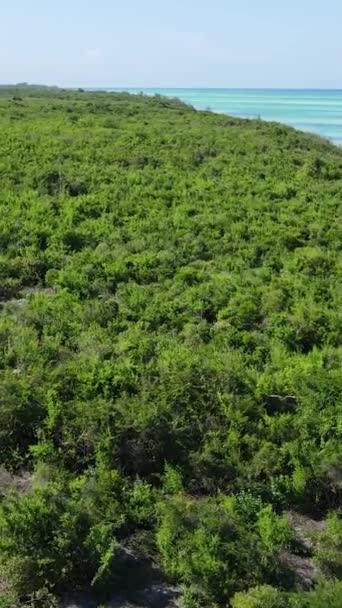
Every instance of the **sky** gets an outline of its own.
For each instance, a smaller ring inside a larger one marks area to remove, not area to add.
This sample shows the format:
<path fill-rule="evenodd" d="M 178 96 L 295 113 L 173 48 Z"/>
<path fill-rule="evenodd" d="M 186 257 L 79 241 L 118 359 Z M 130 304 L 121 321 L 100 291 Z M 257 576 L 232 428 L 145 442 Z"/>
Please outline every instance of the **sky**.
<path fill-rule="evenodd" d="M 342 0 L 10 0 L 0 0 L 0 83 L 28 82 L 64 86 L 105 87 L 197 87 L 342 88 Z"/>

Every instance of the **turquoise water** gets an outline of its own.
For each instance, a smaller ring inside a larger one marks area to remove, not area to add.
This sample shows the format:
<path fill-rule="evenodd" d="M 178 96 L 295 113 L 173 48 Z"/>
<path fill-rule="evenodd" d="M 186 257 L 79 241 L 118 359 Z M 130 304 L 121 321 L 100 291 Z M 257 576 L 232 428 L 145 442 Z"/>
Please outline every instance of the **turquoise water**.
<path fill-rule="evenodd" d="M 329 139 L 342 146 L 342 90 L 309 90 L 233 89 L 170 89 L 146 88 L 144 89 L 124 89 L 134 93 L 143 92 L 147 94 L 153 94 L 157 93 L 171 97 L 177 97 L 199 109 L 211 109 L 212 111 L 225 113 L 235 116 L 251 118 L 259 117 L 263 119 L 281 122 L 302 130 L 312 132 Z M 109 89 L 114 91 L 120 89 Z"/>

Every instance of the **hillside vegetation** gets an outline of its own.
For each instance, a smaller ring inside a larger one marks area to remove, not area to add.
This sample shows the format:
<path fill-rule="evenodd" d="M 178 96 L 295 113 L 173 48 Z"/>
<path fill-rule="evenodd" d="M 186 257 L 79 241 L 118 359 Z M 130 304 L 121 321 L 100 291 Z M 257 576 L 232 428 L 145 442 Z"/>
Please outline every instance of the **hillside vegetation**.
<path fill-rule="evenodd" d="M 342 151 L 323 140 L 277 124 L 243 120 L 193 110 L 177 100 L 122 94 L 0 89 L 0 571 L 1 607 L 26 605 L 49 606 L 69 592 L 90 592 L 104 604 L 108 598 L 159 579 L 177 587 L 183 607 L 338 608 L 341 604 L 342 548 L 341 245 Z M 313 535 L 297 536 L 296 517 L 312 523 Z M 306 582 L 298 574 L 297 564 L 305 564 L 311 573 Z"/>

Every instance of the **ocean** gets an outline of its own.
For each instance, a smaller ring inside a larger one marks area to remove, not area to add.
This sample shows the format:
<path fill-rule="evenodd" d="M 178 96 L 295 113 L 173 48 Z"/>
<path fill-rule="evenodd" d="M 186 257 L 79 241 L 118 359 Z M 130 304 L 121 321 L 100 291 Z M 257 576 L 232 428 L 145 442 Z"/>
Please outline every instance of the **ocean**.
<path fill-rule="evenodd" d="M 281 122 L 301 130 L 315 133 L 330 140 L 336 144 L 342 145 L 342 90 L 313 90 L 249 89 L 203 89 L 181 88 L 177 89 L 165 88 L 144 88 L 124 89 L 105 89 L 113 91 L 128 91 L 133 93 L 158 94 L 179 98 L 198 109 L 209 109 L 215 112 L 225 113 L 234 116 L 249 118 L 254 118 L 258 117 L 265 120 Z"/>

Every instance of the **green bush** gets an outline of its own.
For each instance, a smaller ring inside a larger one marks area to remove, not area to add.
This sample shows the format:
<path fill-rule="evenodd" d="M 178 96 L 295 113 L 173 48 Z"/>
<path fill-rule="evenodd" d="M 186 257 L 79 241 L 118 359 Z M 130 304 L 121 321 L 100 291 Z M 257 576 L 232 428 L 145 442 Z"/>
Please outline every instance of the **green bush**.
<path fill-rule="evenodd" d="M 236 593 L 231 603 L 232 608 L 340 608 L 341 604 L 341 599 L 342 583 L 336 583 L 334 584 L 325 584 L 310 592 L 301 592 L 294 594 L 284 593 L 271 587 L 265 586 L 252 589 L 246 593 Z"/>
<path fill-rule="evenodd" d="M 316 540 L 317 544 L 315 554 L 316 561 L 319 566 L 327 575 L 339 578 L 342 578 L 342 517 L 336 513 L 331 513 L 326 520 L 326 528 L 317 536 Z"/>
<path fill-rule="evenodd" d="M 194 589 L 209 601 L 219 601 L 223 598 L 229 599 L 235 591 L 263 580 L 265 576 L 271 577 L 277 573 L 277 560 L 280 549 L 285 546 L 289 539 L 286 522 L 272 513 L 270 509 L 261 506 L 254 525 L 252 520 L 241 516 L 241 503 L 231 498 L 222 498 L 218 501 L 210 499 L 203 500 L 191 500 L 183 495 L 179 495 L 161 504 L 160 509 L 160 524 L 157 536 L 157 541 L 165 571 L 171 576 L 181 580 L 191 597 L 191 589 Z"/>
<path fill-rule="evenodd" d="M 286 598 L 282 596 L 281 592 L 269 586 L 260 586 L 246 593 L 236 593 L 231 603 L 232 608 L 289 608 L 289 604 Z"/>
<path fill-rule="evenodd" d="M 12 90 L 0 86 L 0 464 L 11 483 L 0 484 L 1 537 L 0 562 L 9 592 L 30 603 L 38 594 L 71 592 L 84 586 L 111 591 L 136 569 L 171 577 L 184 588 L 184 602 L 191 605 L 228 604 L 233 594 L 257 586 L 284 584 L 279 555 L 284 549 L 302 551 L 293 541 L 284 512 L 300 510 L 329 521 L 318 543 L 315 557 L 324 577 L 341 576 L 339 520 L 342 450 L 340 279 L 341 150 L 317 138 L 273 123 L 238 119 L 195 110 L 178 101 L 156 96 L 82 92 L 25 87 Z M 30 492 L 26 480 L 34 479 L 34 489 Z"/>
<path fill-rule="evenodd" d="M 1 505 L 0 516 L 0 571 L 19 597 L 27 597 L 45 588 L 50 591 L 59 592 L 69 586 L 75 587 L 82 586 L 101 585 L 111 571 L 116 549 L 116 531 L 123 525 L 125 517 L 118 502 L 121 481 L 115 472 L 101 473 L 96 477 L 81 478 L 69 484 L 58 482 L 51 482 L 44 486 L 35 488 L 32 492 L 23 497 L 12 495 Z"/>

